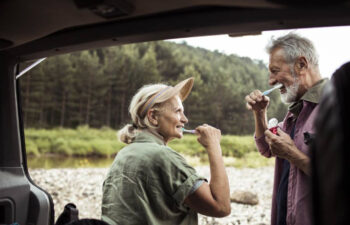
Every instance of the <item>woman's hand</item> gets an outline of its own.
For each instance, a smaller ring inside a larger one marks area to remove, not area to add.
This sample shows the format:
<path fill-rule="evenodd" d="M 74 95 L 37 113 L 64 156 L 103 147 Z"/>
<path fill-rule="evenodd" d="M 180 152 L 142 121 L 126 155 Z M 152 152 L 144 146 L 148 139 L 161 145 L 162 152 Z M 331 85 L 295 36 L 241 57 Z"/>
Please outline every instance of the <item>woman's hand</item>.
<path fill-rule="evenodd" d="M 223 217 L 229 215 L 231 211 L 230 200 L 230 195 L 228 178 L 226 172 L 223 161 L 222 156 L 220 144 L 221 136 L 221 132 L 220 130 L 206 124 L 205 124 L 196 128 L 196 132 L 199 136 L 197 139 L 199 143 L 205 147 L 208 153 L 209 161 L 210 165 L 211 179 L 209 184 L 204 183 L 192 194 L 185 199 L 185 203 L 191 208 L 196 211 L 204 215 L 215 217 Z"/>
<path fill-rule="evenodd" d="M 196 132 L 199 136 L 197 139 L 199 143 L 207 149 L 210 148 L 218 148 L 216 147 L 220 146 L 221 136 L 221 131 L 218 129 L 213 127 L 206 124 L 203 124 L 203 125 L 196 128 Z"/>

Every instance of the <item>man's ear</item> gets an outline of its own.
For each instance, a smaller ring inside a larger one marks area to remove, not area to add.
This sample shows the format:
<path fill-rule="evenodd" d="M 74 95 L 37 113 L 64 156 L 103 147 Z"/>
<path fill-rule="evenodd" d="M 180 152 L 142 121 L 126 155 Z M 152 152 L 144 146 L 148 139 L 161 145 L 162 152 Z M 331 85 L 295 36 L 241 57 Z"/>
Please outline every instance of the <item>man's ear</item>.
<path fill-rule="evenodd" d="M 299 57 L 298 58 L 296 61 L 295 66 L 295 71 L 299 74 L 303 72 L 304 70 L 308 69 L 308 63 L 305 57 L 303 56 Z"/>
<path fill-rule="evenodd" d="M 154 109 L 150 109 L 147 113 L 147 115 L 148 119 L 153 126 L 158 126 L 158 118 L 157 111 Z"/>

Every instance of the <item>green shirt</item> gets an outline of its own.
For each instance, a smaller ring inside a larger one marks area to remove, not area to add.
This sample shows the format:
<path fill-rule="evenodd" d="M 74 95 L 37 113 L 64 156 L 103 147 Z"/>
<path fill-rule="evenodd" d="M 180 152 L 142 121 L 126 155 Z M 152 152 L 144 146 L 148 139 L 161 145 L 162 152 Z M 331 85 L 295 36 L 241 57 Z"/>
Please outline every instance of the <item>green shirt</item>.
<path fill-rule="evenodd" d="M 150 224 L 151 225 L 187 225 L 198 224 L 197 213 L 184 205 L 184 201 L 199 180 L 205 180 L 205 178 L 198 176 L 194 168 L 188 165 L 183 157 L 163 143 L 159 138 L 147 131 L 142 131 L 136 137 L 133 143 L 122 149 L 117 155 L 103 184 L 102 211 L 102 220 L 112 225 Z"/>

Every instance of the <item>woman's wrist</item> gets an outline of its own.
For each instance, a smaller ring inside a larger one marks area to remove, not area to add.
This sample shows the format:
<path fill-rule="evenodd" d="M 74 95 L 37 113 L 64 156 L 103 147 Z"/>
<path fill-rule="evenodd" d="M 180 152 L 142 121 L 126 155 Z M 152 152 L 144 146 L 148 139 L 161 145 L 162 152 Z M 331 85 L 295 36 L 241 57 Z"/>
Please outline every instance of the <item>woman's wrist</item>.
<path fill-rule="evenodd" d="M 222 154 L 220 143 L 215 143 L 211 144 L 206 147 L 208 154 L 210 153 L 212 154 L 219 153 L 220 155 Z"/>

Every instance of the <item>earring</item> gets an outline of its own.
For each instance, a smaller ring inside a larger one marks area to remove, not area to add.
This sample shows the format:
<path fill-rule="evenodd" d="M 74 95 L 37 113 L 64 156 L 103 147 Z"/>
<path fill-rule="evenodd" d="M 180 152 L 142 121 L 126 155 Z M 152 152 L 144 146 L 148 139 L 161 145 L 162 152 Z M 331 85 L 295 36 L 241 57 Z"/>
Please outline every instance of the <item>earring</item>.
<path fill-rule="evenodd" d="M 158 125 L 158 121 L 156 119 L 152 119 L 152 125 L 157 126 Z"/>

